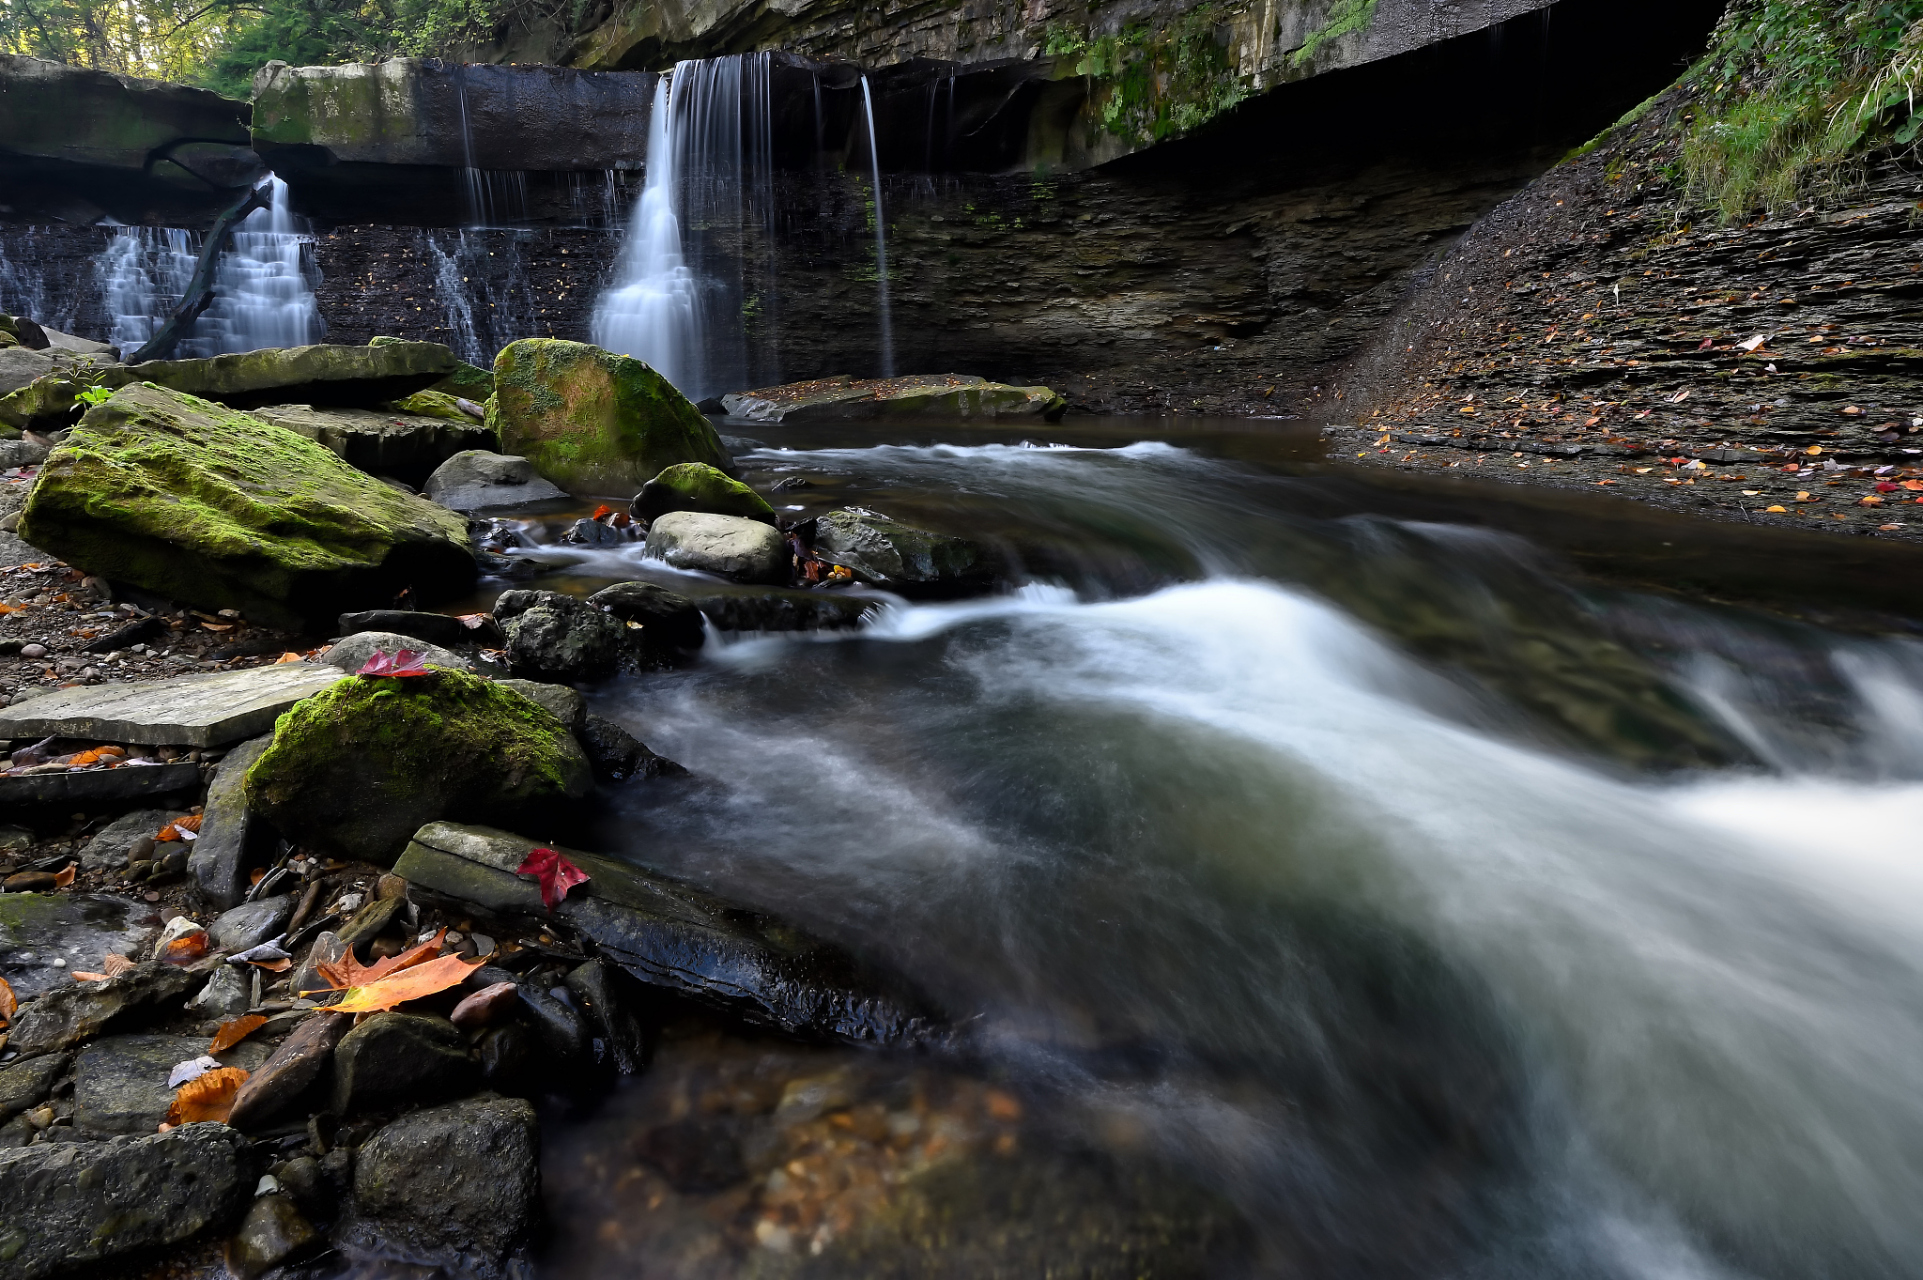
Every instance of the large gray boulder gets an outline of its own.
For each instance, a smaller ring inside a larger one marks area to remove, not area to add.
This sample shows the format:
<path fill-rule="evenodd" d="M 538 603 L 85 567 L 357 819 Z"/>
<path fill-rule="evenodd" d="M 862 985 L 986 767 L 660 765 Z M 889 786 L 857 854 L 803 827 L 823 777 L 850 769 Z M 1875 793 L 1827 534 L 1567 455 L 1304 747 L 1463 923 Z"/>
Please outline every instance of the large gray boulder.
<path fill-rule="evenodd" d="M 922 529 L 861 508 L 847 508 L 830 512 L 816 519 L 813 550 L 821 560 L 848 568 L 859 580 L 909 595 L 945 597 L 988 590 L 996 580 L 1000 565 L 987 549 L 975 542 Z"/>
<path fill-rule="evenodd" d="M 679 511 L 662 515 L 651 524 L 646 542 L 646 554 L 680 569 L 711 573 L 746 583 L 779 584 L 788 581 L 790 556 L 783 535 L 771 525 L 741 517 Z"/>
<path fill-rule="evenodd" d="M 397 478 L 415 486 L 423 483 L 451 458 L 493 442 L 493 435 L 481 423 L 366 408 L 328 408 L 302 404 L 268 405 L 254 410 L 257 416 L 318 443 L 361 471 Z"/>
<path fill-rule="evenodd" d="M 52 373 L 56 364 L 49 355 L 23 347 L 0 348 L 0 395 L 5 395 L 20 389 L 37 379 Z"/>
<path fill-rule="evenodd" d="M 484 1097 L 414 1112 L 382 1128 L 360 1148 L 355 1161 L 352 1214 L 340 1234 L 349 1255 L 392 1259 L 493 1280 L 526 1245 L 539 1214 L 538 1122 L 532 1105 L 519 1098 Z"/>
<path fill-rule="evenodd" d="M 249 1143 L 238 1131 L 216 1123 L 195 1123 L 155 1136 L 92 1142 L 49 1143 L 0 1152 L 0 1273 L 10 1280 L 34 1280 L 89 1263 L 176 1244 L 235 1221 L 248 1205 L 256 1177 Z"/>
<path fill-rule="evenodd" d="M 424 491 L 426 498 L 463 513 L 489 509 L 519 508 L 568 498 L 569 494 L 540 476 L 529 459 L 472 448 L 449 457 L 428 477 Z"/>

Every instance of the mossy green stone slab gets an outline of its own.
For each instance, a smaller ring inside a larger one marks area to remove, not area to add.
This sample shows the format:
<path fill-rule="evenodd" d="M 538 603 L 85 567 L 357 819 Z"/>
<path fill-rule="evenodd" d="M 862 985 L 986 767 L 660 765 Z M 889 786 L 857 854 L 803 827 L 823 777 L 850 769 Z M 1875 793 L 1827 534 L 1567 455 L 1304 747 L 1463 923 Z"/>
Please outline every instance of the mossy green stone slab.
<path fill-rule="evenodd" d="M 46 461 L 25 506 L 19 531 L 24 540 L 76 567 L 204 608 L 238 607 L 253 621 L 288 627 L 329 625 L 344 611 L 389 604 L 404 589 L 426 604 L 468 587 L 476 572 L 464 519 L 444 508 L 389 486 L 353 468 L 321 446 L 250 415 L 151 384 L 126 386 L 92 410 Z"/>

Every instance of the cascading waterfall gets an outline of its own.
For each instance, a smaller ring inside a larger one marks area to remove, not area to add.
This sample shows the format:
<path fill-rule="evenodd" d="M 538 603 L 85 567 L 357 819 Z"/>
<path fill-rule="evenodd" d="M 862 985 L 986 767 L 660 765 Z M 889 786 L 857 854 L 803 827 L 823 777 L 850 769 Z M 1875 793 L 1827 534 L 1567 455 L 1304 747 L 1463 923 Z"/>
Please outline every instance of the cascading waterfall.
<path fill-rule="evenodd" d="M 883 378 L 893 378 L 895 374 L 889 275 L 886 242 L 885 221 L 876 127 L 868 79 L 865 75 L 861 79 L 862 100 L 871 155 L 877 282 L 877 312 L 881 373 Z"/>
<path fill-rule="evenodd" d="M 463 162 L 462 173 L 466 226 L 476 228 L 497 225 L 501 222 L 524 219 L 527 215 L 527 184 L 525 172 L 489 170 L 477 165 L 467 100 L 464 70 L 457 64 L 454 70 L 462 138 Z"/>
<path fill-rule="evenodd" d="M 463 360 L 488 367 L 500 349 L 512 340 L 542 334 L 534 293 L 520 248 L 526 231 L 492 236 L 462 230 L 449 233 L 420 232 L 420 255 L 435 264 L 434 295 L 442 306 L 447 330 L 445 341 Z"/>
<path fill-rule="evenodd" d="M 687 395 L 696 399 L 745 386 L 753 374 L 747 352 L 743 260 L 760 251 L 749 243 L 756 222 L 765 234 L 772 207 L 772 168 L 768 54 L 751 54 L 680 63 L 656 88 L 649 132 L 645 184 L 616 267 L 616 282 L 597 302 L 591 329 L 596 344 L 647 361 Z"/>
<path fill-rule="evenodd" d="M 319 340 L 323 327 L 302 260 L 305 235 L 290 208 L 286 183 L 271 177 L 271 204 L 250 214 L 235 231 L 216 271 L 213 301 L 178 344 L 176 355 L 200 357 L 265 348 L 306 345 Z M 108 341 L 129 353 L 148 341 L 179 305 L 192 277 L 200 249 L 200 236 L 180 228 L 123 227 L 103 252 L 96 269 L 112 324 Z"/>
<path fill-rule="evenodd" d="M 41 259 L 37 229 L 30 227 L 12 237 L 19 260 L 9 256 L 4 245 L 0 243 L 0 313 L 29 316 L 44 325 L 67 333 L 73 329 L 80 302 L 75 289 L 62 290 L 49 280 Z"/>

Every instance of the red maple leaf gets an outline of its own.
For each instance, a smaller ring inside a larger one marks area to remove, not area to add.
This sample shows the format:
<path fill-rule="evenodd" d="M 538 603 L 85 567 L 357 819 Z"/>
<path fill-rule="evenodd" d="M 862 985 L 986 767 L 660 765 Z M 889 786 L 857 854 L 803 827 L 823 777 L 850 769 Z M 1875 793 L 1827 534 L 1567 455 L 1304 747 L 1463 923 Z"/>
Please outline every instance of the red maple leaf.
<path fill-rule="evenodd" d="M 381 677 L 409 677 L 429 675 L 431 671 L 424 664 L 425 653 L 402 649 L 391 656 L 384 651 L 376 650 L 355 674 L 360 676 Z"/>
<path fill-rule="evenodd" d="M 544 904 L 550 912 L 562 901 L 573 886 L 588 882 L 590 877 L 562 855 L 550 848 L 538 847 L 531 850 L 517 870 L 517 874 L 534 876 L 538 879 Z"/>

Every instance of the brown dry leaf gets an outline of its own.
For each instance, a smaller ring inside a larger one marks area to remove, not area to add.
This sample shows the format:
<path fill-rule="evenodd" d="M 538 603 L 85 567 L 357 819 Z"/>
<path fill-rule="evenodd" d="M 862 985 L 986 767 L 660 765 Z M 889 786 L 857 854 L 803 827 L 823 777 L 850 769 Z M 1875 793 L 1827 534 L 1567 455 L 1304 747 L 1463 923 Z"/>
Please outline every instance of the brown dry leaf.
<path fill-rule="evenodd" d="M 247 963 L 263 970 L 274 973 L 286 972 L 292 965 L 292 959 L 285 957 L 275 959 L 265 960 L 251 960 Z"/>
<path fill-rule="evenodd" d="M 124 955 L 116 953 L 109 953 L 103 959 L 102 969 L 108 977 L 113 977 L 131 970 L 137 967 L 136 962 Z"/>
<path fill-rule="evenodd" d="M 166 1117 L 166 1123 L 175 1125 L 204 1121 L 226 1122 L 238 1089 L 249 1078 L 249 1072 L 241 1068 L 225 1067 L 206 1072 L 182 1085 L 177 1091 Z"/>
<path fill-rule="evenodd" d="M 9 1022 L 16 1012 L 18 1007 L 18 1001 L 11 987 L 4 978 L 0 978 L 0 1025 Z"/>
<path fill-rule="evenodd" d="M 280 657 L 276 659 L 274 665 L 279 665 L 302 661 L 302 656 L 300 653 L 288 651 L 283 653 Z"/>
<path fill-rule="evenodd" d="M 55 886 L 61 888 L 70 887 L 74 882 L 77 875 L 78 865 L 71 863 L 55 874 Z"/>
<path fill-rule="evenodd" d="M 324 1009 L 339 1013 L 367 1013 L 388 1010 L 408 1001 L 431 995 L 463 982 L 480 962 L 470 963 L 459 955 L 447 955 L 388 975 L 349 990 L 343 1000 Z"/>
<path fill-rule="evenodd" d="M 267 1023 L 266 1016 L 251 1014 L 222 1022 L 207 1051 L 208 1055 L 218 1055 L 238 1044 L 254 1031 Z"/>
<path fill-rule="evenodd" d="M 346 990 L 366 985 L 394 973 L 427 962 L 439 953 L 446 930 L 445 926 L 432 937 L 410 950 L 368 966 L 360 964 L 350 948 L 339 961 L 322 963 L 316 966 L 316 972 L 336 990 Z"/>

